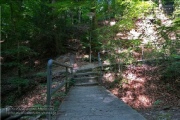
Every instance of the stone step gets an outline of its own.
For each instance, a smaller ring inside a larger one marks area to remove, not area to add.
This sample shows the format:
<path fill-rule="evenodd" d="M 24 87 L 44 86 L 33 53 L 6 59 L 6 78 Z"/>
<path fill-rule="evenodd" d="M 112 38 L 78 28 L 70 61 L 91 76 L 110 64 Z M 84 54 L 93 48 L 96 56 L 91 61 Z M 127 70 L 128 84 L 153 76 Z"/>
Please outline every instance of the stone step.
<path fill-rule="evenodd" d="M 95 75 L 99 74 L 96 72 L 86 72 L 82 73 L 76 73 L 74 76 L 80 77 L 78 76 L 84 76 Z"/>
<path fill-rule="evenodd" d="M 98 85 L 98 82 L 94 81 L 90 82 L 86 82 L 82 83 L 84 82 L 79 83 L 75 83 L 75 86 L 91 86 Z"/>
<path fill-rule="evenodd" d="M 90 77 L 82 77 L 72 78 L 76 81 L 81 80 L 83 80 L 96 79 L 100 76 L 92 76 Z"/>
<path fill-rule="evenodd" d="M 94 78 L 92 79 L 86 79 L 78 80 L 75 82 L 75 86 L 87 86 L 94 85 L 98 85 L 98 83 L 96 79 Z"/>
<path fill-rule="evenodd" d="M 97 85 L 98 84 L 97 80 L 98 76 L 94 76 L 90 77 L 82 77 L 74 78 L 75 82 L 75 86 L 84 86 Z"/>
<path fill-rule="evenodd" d="M 80 69 L 76 71 L 76 73 L 89 72 L 91 72 L 95 69 L 91 68 L 86 68 L 88 69 Z"/>

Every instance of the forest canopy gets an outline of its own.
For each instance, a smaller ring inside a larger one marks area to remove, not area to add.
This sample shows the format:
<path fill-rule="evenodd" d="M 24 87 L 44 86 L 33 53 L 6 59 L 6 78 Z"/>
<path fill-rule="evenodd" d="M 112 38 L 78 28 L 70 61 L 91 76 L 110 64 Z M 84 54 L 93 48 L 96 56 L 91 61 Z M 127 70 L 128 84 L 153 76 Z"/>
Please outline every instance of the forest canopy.
<path fill-rule="evenodd" d="M 70 40 L 79 40 L 84 53 L 89 54 L 89 48 L 91 48 L 90 53 L 95 54 L 102 51 L 110 51 L 109 58 L 113 61 L 119 57 L 125 61 L 131 62 L 135 60 L 132 56 L 132 52 L 136 52 L 140 53 L 142 44 L 146 47 L 152 47 L 153 51 L 153 57 L 174 57 L 179 58 L 179 44 L 180 8 L 180 0 L 105 0 L 48 0 L 1 0 L 1 40 L 2 68 L 4 72 L 10 68 L 17 68 L 17 75 L 20 77 L 34 66 L 34 61 L 38 58 L 47 59 L 72 51 L 68 48 L 72 48 Z M 154 41 L 146 36 L 142 39 L 143 34 L 139 35 L 139 38 L 133 38 L 130 40 L 122 40 L 122 37 L 118 37 L 119 34 L 133 30 L 137 32 L 136 27 L 137 21 L 143 21 L 147 18 L 156 25 L 157 37 Z M 171 26 L 162 25 L 165 20 L 156 17 L 159 11 L 165 11 L 162 13 L 166 13 L 166 7 L 170 11 L 167 15 L 173 22 Z M 169 37 L 171 33 L 176 38 L 173 40 Z M 149 53 L 144 56 L 148 58 L 152 57 Z M 117 53 L 117 49 L 122 52 Z"/>

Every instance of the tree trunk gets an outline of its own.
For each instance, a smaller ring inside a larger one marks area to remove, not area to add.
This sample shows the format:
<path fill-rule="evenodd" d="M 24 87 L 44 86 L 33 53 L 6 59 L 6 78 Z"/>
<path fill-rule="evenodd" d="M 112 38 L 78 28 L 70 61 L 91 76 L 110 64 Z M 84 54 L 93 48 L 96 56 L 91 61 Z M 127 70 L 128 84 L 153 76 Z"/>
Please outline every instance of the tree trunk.
<path fill-rule="evenodd" d="M 18 74 L 18 77 L 21 77 L 21 69 L 20 56 L 19 47 L 20 45 L 19 41 L 19 37 L 17 36 L 16 29 L 16 21 L 14 19 L 14 15 L 15 17 L 13 10 L 13 4 L 11 0 L 10 4 L 10 8 L 11 12 L 10 11 L 11 15 L 12 16 L 10 16 L 13 27 L 13 29 L 14 37 L 17 42 L 17 47 L 18 51 L 17 56 L 17 65 L 18 63 L 17 67 L 18 71 L 17 69 Z"/>
<path fill-rule="evenodd" d="M 81 17 L 82 11 L 81 13 L 81 8 L 79 6 L 78 11 L 78 23 L 81 23 Z"/>
<path fill-rule="evenodd" d="M 162 0 L 159 0 L 159 9 L 162 10 Z"/>

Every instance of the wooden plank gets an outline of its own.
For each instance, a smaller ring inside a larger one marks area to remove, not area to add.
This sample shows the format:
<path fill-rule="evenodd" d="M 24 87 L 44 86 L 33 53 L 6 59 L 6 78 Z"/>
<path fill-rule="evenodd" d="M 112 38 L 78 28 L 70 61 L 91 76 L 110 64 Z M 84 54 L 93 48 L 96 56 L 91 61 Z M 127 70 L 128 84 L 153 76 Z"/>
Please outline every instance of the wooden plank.
<path fill-rule="evenodd" d="M 66 81 L 63 82 L 53 89 L 52 88 L 51 95 L 53 94 L 58 90 L 63 87 L 66 83 Z"/>
<path fill-rule="evenodd" d="M 65 67 L 69 68 L 73 68 L 73 66 L 71 65 L 66 64 L 57 62 L 58 61 L 52 60 L 54 64 Z"/>

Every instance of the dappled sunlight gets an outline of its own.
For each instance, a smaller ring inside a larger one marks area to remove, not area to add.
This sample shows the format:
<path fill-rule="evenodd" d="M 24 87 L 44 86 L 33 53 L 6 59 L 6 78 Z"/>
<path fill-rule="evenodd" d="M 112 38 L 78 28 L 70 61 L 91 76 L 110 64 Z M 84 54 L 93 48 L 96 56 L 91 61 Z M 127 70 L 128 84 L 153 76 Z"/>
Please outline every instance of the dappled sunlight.
<path fill-rule="evenodd" d="M 106 60 L 102 62 L 104 63 L 102 64 L 106 65 L 110 65 L 110 61 Z"/>
<path fill-rule="evenodd" d="M 121 99 L 126 103 L 135 108 L 146 108 L 151 106 L 152 104 L 152 100 L 150 96 L 146 95 L 146 93 L 145 82 L 143 82 L 136 80 L 138 81 L 133 81 L 127 84 L 125 84 L 122 86 L 122 90 L 123 90 Z"/>
<path fill-rule="evenodd" d="M 135 101 L 131 101 L 133 102 L 132 103 L 134 102 L 134 103 L 133 107 L 136 108 L 142 108 L 143 105 L 143 108 L 147 108 L 152 106 L 152 103 L 149 97 L 145 95 L 139 95 Z M 131 103 L 130 103 L 130 104 L 131 104 Z"/>
<path fill-rule="evenodd" d="M 118 88 L 114 88 L 111 92 L 115 95 L 118 95 L 119 93 L 119 89 Z"/>
<path fill-rule="evenodd" d="M 0 59 L 1 65 L 3 61 L 4 63 L 4 57 L 0 56 Z"/>
<path fill-rule="evenodd" d="M 127 75 L 127 79 L 130 80 L 135 80 L 136 79 L 136 75 L 131 73 L 130 73 Z"/>
<path fill-rule="evenodd" d="M 174 40 L 178 39 L 177 38 L 176 33 L 174 32 L 172 32 L 168 34 L 169 39 Z"/>
<path fill-rule="evenodd" d="M 110 26 L 114 26 L 116 23 L 116 21 L 111 21 L 110 24 Z"/>
<path fill-rule="evenodd" d="M 157 67 L 150 66 L 148 65 L 134 66 L 130 65 L 132 66 L 128 66 L 126 70 L 122 73 L 122 79 L 118 79 L 115 73 L 110 72 L 103 75 L 104 83 L 108 85 L 105 86 L 111 86 L 109 89 L 113 94 L 117 96 L 123 101 L 129 105 L 134 108 L 150 108 L 153 104 L 157 98 L 157 94 L 154 94 L 158 89 L 157 83 L 156 83 L 158 80 L 158 76 L 153 75 L 152 77 L 153 73 L 157 73 Z M 112 86 L 113 84 L 114 86 L 113 88 Z"/>
<path fill-rule="evenodd" d="M 115 78 L 115 74 L 113 73 L 107 73 L 103 75 L 103 78 L 110 82 L 113 82 Z"/>
<path fill-rule="evenodd" d="M 35 60 L 34 63 L 35 66 L 33 67 L 35 67 L 41 64 L 40 60 Z"/>
<path fill-rule="evenodd" d="M 30 91 L 26 94 L 22 96 L 22 100 L 21 98 L 12 106 L 16 106 L 25 108 L 29 107 L 33 107 L 37 105 L 41 105 L 42 106 L 46 105 L 47 97 L 47 89 L 46 85 L 40 85 L 36 87 Z M 60 89 L 56 92 L 59 94 L 53 94 L 55 95 L 51 97 L 51 105 L 53 106 L 57 100 L 60 101 L 64 100 L 63 99 L 63 94 L 65 90 L 65 88 L 61 88 L 63 89 Z"/>
<path fill-rule="evenodd" d="M 34 89 L 30 91 L 26 94 L 22 96 L 23 99 L 18 100 L 14 106 L 17 106 L 25 108 L 28 107 L 32 107 L 37 104 L 45 105 L 46 101 L 46 86 L 38 86 L 34 88 L 32 88 Z"/>
<path fill-rule="evenodd" d="M 129 88 L 128 91 L 125 92 L 125 90 L 123 96 L 121 98 L 123 101 L 134 108 L 144 108 L 151 107 L 152 103 L 152 100 L 150 96 L 146 95 L 145 94 L 146 90 L 143 88 L 141 87 L 143 86 L 137 86 L 137 85 L 132 88 Z M 141 91 L 137 89 L 142 88 L 142 91 Z"/>
<path fill-rule="evenodd" d="M 154 103 L 159 99 L 164 98 L 162 99 L 168 99 L 169 101 L 169 98 L 165 98 L 165 96 L 169 96 L 163 91 L 166 91 L 166 87 L 162 87 L 160 83 L 160 78 L 159 74 L 158 74 L 161 69 L 160 69 L 156 66 L 146 65 L 148 64 L 144 65 L 130 65 L 125 69 L 121 75 L 118 75 L 121 73 L 112 72 L 108 72 L 103 74 L 103 82 L 102 82 L 106 88 L 107 88 L 115 95 L 120 99 L 126 103 L 130 106 L 134 108 L 140 109 L 144 109 L 154 107 Z M 160 95 L 161 97 L 161 98 L 159 97 Z M 167 100 L 166 101 L 167 104 Z"/>

